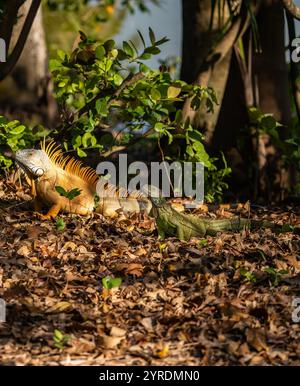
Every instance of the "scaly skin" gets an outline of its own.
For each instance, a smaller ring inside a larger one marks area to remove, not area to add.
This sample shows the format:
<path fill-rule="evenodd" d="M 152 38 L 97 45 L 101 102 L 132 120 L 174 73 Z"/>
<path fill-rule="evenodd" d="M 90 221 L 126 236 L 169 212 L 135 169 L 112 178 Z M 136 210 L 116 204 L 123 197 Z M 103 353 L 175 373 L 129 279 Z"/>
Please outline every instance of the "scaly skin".
<path fill-rule="evenodd" d="M 87 215 L 95 211 L 109 217 L 113 217 L 117 216 L 120 209 L 129 212 L 140 213 L 142 209 L 149 212 L 151 204 L 145 197 L 139 197 L 137 193 L 130 194 L 123 190 L 117 188 L 105 181 L 101 181 L 94 170 L 88 167 L 84 167 L 81 162 L 72 158 L 66 158 L 53 142 L 47 146 L 43 145 L 41 150 L 29 149 L 18 151 L 14 157 L 17 163 L 25 173 L 27 181 L 31 187 L 31 193 L 34 198 L 34 206 L 36 211 L 40 211 L 43 205 L 51 207 L 46 215 L 38 214 L 44 219 L 55 218 L 60 211 L 83 215 Z M 67 192 L 76 188 L 80 191 L 80 194 L 71 200 L 68 198 L 60 195 L 56 190 L 57 185 L 61 187 Z M 95 209 L 95 196 L 98 195 L 99 201 Z"/>
<path fill-rule="evenodd" d="M 282 227 L 267 221 L 260 221 L 249 219 L 240 218 L 215 220 L 201 218 L 197 216 L 184 214 L 180 213 L 173 208 L 162 199 L 157 199 L 151 198 L 153 206 L 151 213 L 155 219 L 160 240 L 163 239 L 167 236 L 176 237 L 181 240 L 188 241 L 193 237 L 203 237 L 209 235 L 213 236 L 222 231 L 240 231 L 244 229 L 265 228 L 269 228 L 275 231 L 281 231 Z"/>

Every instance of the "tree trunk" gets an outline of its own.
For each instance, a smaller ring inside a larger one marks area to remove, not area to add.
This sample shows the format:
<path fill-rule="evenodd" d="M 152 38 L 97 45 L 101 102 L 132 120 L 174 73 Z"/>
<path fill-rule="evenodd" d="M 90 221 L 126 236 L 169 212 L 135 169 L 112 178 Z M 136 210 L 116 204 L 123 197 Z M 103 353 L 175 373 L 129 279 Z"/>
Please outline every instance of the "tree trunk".
<path fill-rule="evenodd" d="M 284 25 L 285 27 L 284 12 L 280 2 L 268 0 L 261 8 L 257 18 L 261 38 L 262 54 L 254 56 L 254 73 L 257 78 L 259 101 L 259 107 L 265 113 L 272 113 L 277 121 L 279 121 L 283 126 L 281 130 L 281 139 L 287 139 L 287 127 L 291 117 L 290 104 L 288 67 L 286 63 L 285 54 Z M 274 199 L 276 195 L 280 200 L 284 198 L 289 187 L 289 173 L 284 169 L 280 159 L 280 155 L 272 145 L 268 136 L 265 136 L 265 153 L 264 182 L 261 187 L 263 193 L 265 193 L 269 199 Z"/>
<path fill-rule="evenodd" d="M 216 48 L 208 47 L 214 36 L 214 29 L 209 29 L 211 17 L 211 1 L 194 1 L 183 1 L 183 18 L 184 24 L 182 77 L 187 81 L 216 87 L 220 105 L 216 110 L 215 114 L 211 115 L 200 110 L 192 114 L 188 111 L 187 116 L 191 117 L 195 126 L 206 130 L 206 140 L 209 147 L 217 154 L 222 150 L 226 153 L 234 170 L 234 180 L 239 190 L 241 185 L 237 183 L 238 179 L 249 193 L 254 184 L 248 171 L 249 159 L 249 154 L 253 155 L 257 162 L 259 185 L 259 193 L 268 199 L 283 198 L 285 192 L 289 185 L 288 174 L 284 171 L 280 162 L 280 155 L 272 145 L 268 136 L 259 136 L 255 149 L 249 140 L 249 147 L 245 154 L 240 154 L 237 149 L 237 142 L 241 135 L 241 130 L 249 124 L 247 108 L 252 105 L 255 98 L 248 98 L 247 91 L 235 55 L 231 54 L 237 37 L 243 33 L 232 29 L 232 37 L 228 33 L 219 49 L 217 60 L 210 67 L 208 72 L 204 65 L 210 55 L 209 50 L 213 49 L 216 54 Z M 283 139 L 286 135 L 286 127 L 290 117 L 290 108 L 288 74 L 288 70 L 285 60 L 284 27 L 283 10 L 281 3 L 276 0 L 266 0 L 259 9 L 257 19 L 262 53 L 253 55 L 252 59 L 253 69 L 253 77 L 256 81 L 257 87 L 257 106 L 265 113 L 270 113 L 285 126 L 282 130 Z M 214 15 L 213 26 L 216 20 Z"/>
<path fill-rule="evenodd" d="M 56 115 L 56 105 L 53 96 L 53 86 L 49 75 L 47 50 L 42 17 L 42 10 L 41 6 L 34 21 L 26 43 L 21 56 L 17 64 L 11 74 L 0 83 L 0 105 L 2 113 L 12 114 L 19 119 L 24 120 L 33 118 L 37 123 L 52 124 Z M 26 1 L 19 10 L 19 19 L 14 28 L 11 44 L 12 48 L 15 45 L 21 30 L 31 2 Z"/>
<path fill-rule="evenodd" d="M 211 0 L 199 0 L 183 1 L 182 3 L 183 11 L 183 61 L 182 65 L 181 78 L 190 83 L 195 83 L 201 86 L 210 86 L 215 88 L 219 102 L 219 106 L 216 106 L 214 114 L 208 115 L 203 108 L 196 112 L 191 109 L 189 99 L 185 104 L 183 110 L 184 118 L 188 118 L 196 127 L 200 127 L 206 131 L 206 140 L 209 144 L 212 138 L 214 129 L 218 116 L 223 96 L 228 75 L 233 45 L 243 29 L 243 24 L 244 12 L 239 16 L 232 16 L 229 10 L 227 0 L 217 2 L 213 10 Z"/>

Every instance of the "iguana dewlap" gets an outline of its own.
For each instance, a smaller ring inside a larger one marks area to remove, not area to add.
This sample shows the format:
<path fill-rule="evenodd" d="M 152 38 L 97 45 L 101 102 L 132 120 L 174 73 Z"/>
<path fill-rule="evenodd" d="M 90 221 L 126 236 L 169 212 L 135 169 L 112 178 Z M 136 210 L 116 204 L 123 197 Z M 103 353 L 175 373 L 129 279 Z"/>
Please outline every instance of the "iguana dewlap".
<path fill-rule="evenodd" d="M 104 180 L 99 178 L 94 169 L 83 166 L 81 162 L 71 157 L 65 157 L 59 147 L 53 141 L 47 146 L 43 143 L 40 150 L 33 149 L 29 149 L 17 151 L 15 158 L 16 162 L 26 174 L 26 178 L 31 188 L 31 193 L 35 200 L 35 210 L 39 211 L 43 205 L 50 207 L 48 213 L 42 218 L 55 218 L 60 211 L 84 215 L 90 214 L 94 211 L 101 213 L 106 216 L 113 217 L 117 216 L 119 210 L 137 213 L 144 209 L 148 213 L 151 207 L 151 203 L 140 192 L 129 193 L 124 189 L 116 187 Z M 56 190 L 57 185 L 61 187 L 67 192 L 76 188 L 80 190 L 80 194 L 71 200 L 66 197 L 60 195 Z M 95 197 L 98 197 L 97 207 L 95 207 Z"/>

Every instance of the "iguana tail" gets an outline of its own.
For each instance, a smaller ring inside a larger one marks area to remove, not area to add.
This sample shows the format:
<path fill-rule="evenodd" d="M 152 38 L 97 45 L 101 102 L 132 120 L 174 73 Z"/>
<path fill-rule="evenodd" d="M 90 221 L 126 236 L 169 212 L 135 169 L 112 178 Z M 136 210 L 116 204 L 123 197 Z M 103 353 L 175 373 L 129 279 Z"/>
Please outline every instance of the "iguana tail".
<path fill-rule="evenodd" d="M 261 220 L 263 221 L 241 218 L 235 218 L 233 219 L 219 219 L 215 220 L 205 219 L 200 220 L 204 222 L 206 229 L 206 233 L 210 235 L 214 235 L 219 232 L 224 231 L 230 231 L 235 232 L 240 231 L 244 229 L 251 229 L 268 228 L 274 231 L 281 230 L 281 227 L 272 222 Z"/>

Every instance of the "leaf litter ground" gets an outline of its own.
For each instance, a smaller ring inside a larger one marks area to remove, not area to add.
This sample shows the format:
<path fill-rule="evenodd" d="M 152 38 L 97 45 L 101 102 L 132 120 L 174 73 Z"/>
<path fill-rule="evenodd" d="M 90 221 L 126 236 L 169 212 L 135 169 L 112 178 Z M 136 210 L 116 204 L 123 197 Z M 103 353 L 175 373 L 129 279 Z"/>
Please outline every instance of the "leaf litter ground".
<path fill-rule="evenodd" d="M 5 365 L 270 365 L 300 365 L 300 324 L 292 321 L 293 299 L 300 298 L 300 236 L 292 233 L 275 234 L 268 230 L 235 234 L 227 233 L 204 239 L 194 239 L 187 243 L 171 238 L 158 242 L 153 220 L 134 217 L 115 220 L 106 219 L 99 215 L 88 217 L 65 215 L 61 216 L 65 224 L 65 230 L 58 230 L 55 222 L 38 220 L 29 209 L 29 204 L 21 204 L 29 196 L 9 181 L 0 181 L 0 297 L 7 303 L 7 323 L 0 323 L 0 364 Z M 272 220 L 279 223 L 299 222 L 299 207 L 281 207 L 256 211 L 250 216 Z M 102 279 L 108 276 L 122 279 L 122 285 L 109 290 L 102 287 Z M 236 212 L 218 212 L 204 215 L 214 217 L 240 215 Z"/>

